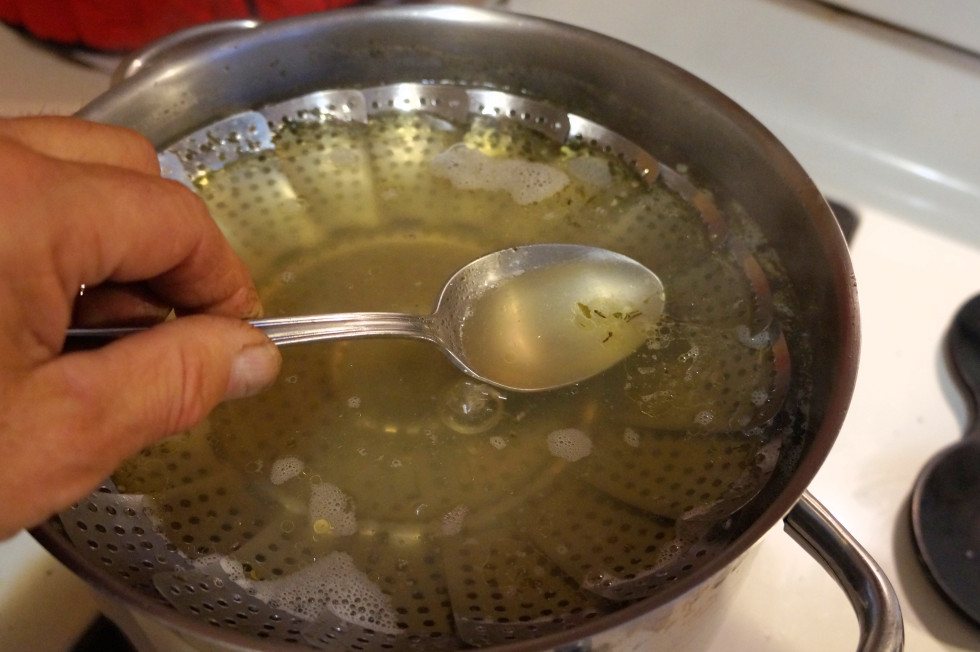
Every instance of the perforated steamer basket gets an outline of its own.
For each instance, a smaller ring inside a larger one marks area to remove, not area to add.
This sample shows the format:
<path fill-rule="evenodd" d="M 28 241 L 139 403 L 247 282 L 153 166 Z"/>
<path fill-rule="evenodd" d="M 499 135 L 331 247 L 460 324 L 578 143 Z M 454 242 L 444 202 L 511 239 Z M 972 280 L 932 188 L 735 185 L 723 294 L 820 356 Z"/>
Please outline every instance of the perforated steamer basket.
<path fill-rule="evenodd" d="M 778 449 L 744 467 L 765 474 L 756 496 L 735 496 L 735 514 L 666 566 L 626 556 L 615 578 L 590 578 L 588 570 L 557 562 L 544 543 L 506 536 L 486 537 L 407 566 L 404 559 L 359 559 L 356 545 L 329 562 L 341 573 L 348 562 L 373 570 L 385 595 L 407 594 L 412 608 L 394 623 L 327 616 L 310 619 L 276 607 L 223 566 L 200 560 L 223 545 L 260 547 L 253 559 L 272 557 L 280 544 L 232 519 L 217 526 L 208 545 L 183 541 L 203 554 L 192 564 L 181 541 L 166 539 L 140 496 L 117 493 L 112 482 L 34 533 L 52 552 L 111 597 L 115 615 L 120 605 L 206 649 L 454 649 L 476 645 L 504 649 L 651 649 L 658 641 L 694 640 L 699 626 L 689 622 L 753 543 L 781 520 L 841 578 L 860 613 L 863 649 L 901 649 L 901 615 L 886 578 L 861 549 L 804 491 L 839 429 L 853 385 L 857 358 L 857 308 L 851 269 L 840 231 L 812 182 L 766 130 L 720 94 L 657 57 L 589 32 L 515 15 L 449 7 L 339 11 L 290 20 L 173 49 L 82 111 L 84 117 L 138 129 L 159 146 L 165 173 L 186 182 L 207 171 L 284 146 L 282 136 L 294 122 L 367 121 L 374 115 L 402 112 L 417 137 L 484 115 L 559 146 L 590 143 L 650 182 L 661 180 L 696 212 L 709 242 L 723 243 L 753 303 L 751 332 L 767 332 L 767 349 L 777 361 L 771 391 L 787 401 L 805 390 L 807 401 L 795 418 L 779 419 L 762 409 L 746 418 L 778 431 Z M 638 524 L 634 508 L 616 501 L 630 488 L 661 483 L 654 459 L 611 458 L 592 475 L 600 479 L 554 504 L 538 503 L 537 520 L 556 510 L 580 510 L 579 527 L 562 522 L 563 548 L 595 544 L 622 553 L 640 545 L 650 550 L 677 532 Z M 199 482 L 184 496 L 171 495 L 171 514 L 205 501 L 234 516 L 245 498 L 221 482 L 222 452 L 176 450 L 171 468 L 215 481 L 203 492 Z M 779 293 L 765 273 L 769 253 L 777 258 L 787 286 L 806 299 L 793 316 L 812 352 L 801 350 L 779 319 Z M 533 595 L 497 595 L 491 570 L 516 566 L 541 571 Z M 732 234 L 730 222 L 748 215 L 770 249 L 762 256 Z M 278 214 L 275 204 L 266 213 L 315 243 L 317 224 Z M 657 242 L 632 237 L 637 256 L 658 245 L 666 257 L 683 248 L 663 245 L 671 230 L 660 223 Z M 510 490 L 532 494 L 548 475 L 537 472 L 518 478 L 499 478 Z M 428 616 L 433 596 L 451 607 L 448 621 Z M 262 241 L 232 232 L 239 250 L 261 250 Z M 693 485 L 713 479 L 713 472 L 680 473 Z M 234 201 L 255 202 L 244 179 Z M 289 559 L 276 559 L 272 572 L 288 572 Z M 632 465 L 636 476 L 618 480 L 617 472 Z M 581 603 L 582 585 L 591 597 Z"/>

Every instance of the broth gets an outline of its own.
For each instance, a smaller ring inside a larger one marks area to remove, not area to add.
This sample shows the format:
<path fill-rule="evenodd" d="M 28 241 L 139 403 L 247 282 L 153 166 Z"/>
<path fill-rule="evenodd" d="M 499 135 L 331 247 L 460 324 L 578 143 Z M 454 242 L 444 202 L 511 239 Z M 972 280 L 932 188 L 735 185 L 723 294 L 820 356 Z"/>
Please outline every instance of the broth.
<path fill-rule="evenodd" d="M 429 312 L 442 283 L 463 264 L 493 250 L 537 241 L 600 245 L 635 258 L 659 274 L 667 294 L 663 317 L 638 351 L 599 376 L 570 387 L 534 395 L 500 391 L 464 376 L 433 347 L 417 341 L 360 340 L 285 347 L 282 376 L 272 389 L 257 397 L 220 406 L 203 425 L 135 456 L 113 477 L 121 492 L 149 494 L 160 528 L 197 566 L 223 574 L 279 609 L 308 621 L 359 625 L 409 643 L 432 647 L 490 643 L 493 628 L 506 627 L 516 637 L 565 628 L 649 593 L 706 556 L 708 532 L 757 493 L 771 473 L 781 441 L 770 424 L 783 405 L 786 358 L 777 339 L 759 326 L 757 298 L 737 249 L 714 242 L 698 209 L 659 179 L 649 184 L 618 158 L 586 143 L 564 145 L 518 123 L 480 116 L 458 125 L 424 113 L 381 113 L 364 123 L 327 120 L 279 129 L 275 150 L 241 159 L 197 180 L 198 190 L 257 280 L 268 316 L 354 311 Z M 463 146 L 467 170 L 446 170 Z M 780 301 L 781 319 L 791 319 L 792 306 Z M 778 274 L 777 262 L 768 261 L 767 273 Z M 466 179 L 475 169 L 483 183 Z"/>

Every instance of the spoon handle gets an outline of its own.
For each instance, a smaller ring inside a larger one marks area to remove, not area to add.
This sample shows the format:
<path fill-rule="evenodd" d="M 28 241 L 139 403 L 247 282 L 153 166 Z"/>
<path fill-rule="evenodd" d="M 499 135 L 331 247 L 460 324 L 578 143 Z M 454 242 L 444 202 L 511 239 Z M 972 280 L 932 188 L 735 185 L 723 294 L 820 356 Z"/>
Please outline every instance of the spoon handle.
<path fill-rule="evenodd" d="M 340 339 L 371 337 L 403 337 L 437 341 L 432 332 L 429 316 L 398 313 L 376 312 L 362 312 L 358 313 L 343 313 L 254 320 L 249 323 L 264 332 L 277 345 Z"/>
<path fill-rule="evenodd" d="M 948 334 L 947 343 L 950 358 L 964 388 L 969 393 L 968 400 L 972 400 L 972 405 L 968 406 L 971 416 L 971 426 L 967 435 L 980 437 L 980 419 L 977 414 L 980 404 L 980 294 L 965 303 L 957 313 Z"/>
<path fill-rule="evenodd" d="M 342 313 L 253 320 L 248 322 L 266 333 L 273 342 L 280 345 L 338 339 L 373 337 L 402 337 L 428 340 L 439 343 L 432 327 L 430 316 L 380 312 L 361 312 L 357 313 Z M 69 340 L 76 342 L 83 340 L 110 340 L 146 330 L 151 327 L 113 327 L 109 328 L 85 328 L 69 329 L 67 333 Z"/>

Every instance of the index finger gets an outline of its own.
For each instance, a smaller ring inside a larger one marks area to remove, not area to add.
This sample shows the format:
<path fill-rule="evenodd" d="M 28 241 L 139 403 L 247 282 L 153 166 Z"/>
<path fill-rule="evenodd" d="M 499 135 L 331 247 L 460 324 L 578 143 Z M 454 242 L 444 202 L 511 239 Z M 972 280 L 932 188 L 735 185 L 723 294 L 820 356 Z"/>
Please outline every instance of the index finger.
<path fill-rule="evenodd" d="M 20 243 L 4 256 L 21 257 L 24 269 L 37 269 L 39 260 L 48 262 L 53 276 L 59 280 L 65 299 L 72 302 L 81 285 L 94 286 L 107 281 L 122 283 L 145 281 L 156 294 L 176 308 L 189 312 L 207 312 L 242 318 L 258 316 L 262 311 L 249 272 L 225 239 L 200 198 L 180 183 L 118 166 L 88 163 L 83 164 L 53 159 L 23 147 L 8 166 L 0 156 L 0 171 L 12 189 L 23 188 L 23 196 L 14 194 L 8 199 L 30 207 L 32 220 L 14 220 L 8 227 L 24 232 L 11 234 L 10 242 Z M 45 192 L 36 193 L 36 179 L 44 179 Z"/>
<path fill-rule="evenodd" d="M 41 153 L 61 160 L 88 163 L 99 163 L 121 167 L 151 174 L 159 174 L 160 169 L 156 153 L 151 143 L 138 132 L 122 127 L 107 125 L 72 117 L 56 116 L 31 116 L 14 118 L 0 119 L 0 136 L 8 138 Z"/>

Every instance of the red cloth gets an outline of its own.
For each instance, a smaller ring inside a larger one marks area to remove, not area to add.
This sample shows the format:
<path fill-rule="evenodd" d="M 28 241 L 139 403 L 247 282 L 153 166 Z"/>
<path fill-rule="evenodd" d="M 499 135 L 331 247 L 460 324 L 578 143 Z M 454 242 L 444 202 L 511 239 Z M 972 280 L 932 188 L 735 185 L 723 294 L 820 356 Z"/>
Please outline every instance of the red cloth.
<path fill-rule="evenodd" d="M 39 38 L 70 45 L 80 45 L 101 50 L 124 51 L 136 49 L 155 39 L 181 29 L 209 21 L 242 18 L 257 18 L 271 20 L 313 12 L 332 9 L 351 4 L 357 0 L 235 0 L 0 0 L 0 21 L 23 28 Z"/>

